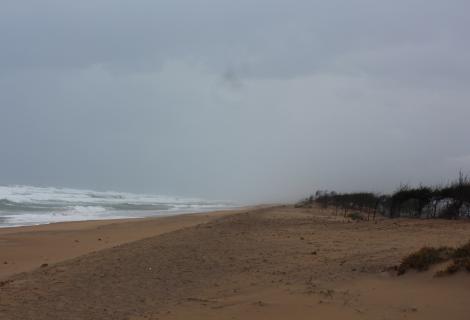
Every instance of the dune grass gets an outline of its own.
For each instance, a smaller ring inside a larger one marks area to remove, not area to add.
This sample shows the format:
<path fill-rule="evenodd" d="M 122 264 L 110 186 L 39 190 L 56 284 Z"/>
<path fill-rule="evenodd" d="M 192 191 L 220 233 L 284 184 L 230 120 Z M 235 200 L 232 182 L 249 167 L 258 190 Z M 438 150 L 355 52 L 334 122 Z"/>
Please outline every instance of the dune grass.
<path fill-rule="evenodd" d="M 398 275 L 403 275 L 409 270 L 426 271 L 432 266 L 436 264 L 449 261 L 451 262 L 446 269 L 437 272 L 435 276 L 443 276 L 453 274 L 461 270 L 465 270 L 470 272 L 470 242 L 456 248 L 444 247 L 432 248 L 434 247 L 424 247 L 416 252 L 406 256 L 398 267 Z"/>

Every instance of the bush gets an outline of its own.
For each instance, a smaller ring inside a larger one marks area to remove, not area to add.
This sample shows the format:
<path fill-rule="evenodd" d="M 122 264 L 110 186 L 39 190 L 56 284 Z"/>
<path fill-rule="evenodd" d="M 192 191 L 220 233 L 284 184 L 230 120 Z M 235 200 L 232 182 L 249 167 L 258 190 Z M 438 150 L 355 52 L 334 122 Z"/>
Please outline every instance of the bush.
<path fill-rule="evenodd" d="M 453 256 L 454 259 L 457 259 L 470 258 L 470 240 L 469 242 L 462 246 L 455 249 Z"/>
<path fill-rule="evenodd" d="M 454 259 L 450 265 L 445 269 L 438 272 L 436 274 L 437 277 L 440 277 L 453 274 L 463 269 L 469 272 L 470 272 L 470 257 L 465 257 L 467 258 L 462 258 Z"/>
<path fill-rule="evenodd" d="M 438 263 L 446 261 L 450 259 L 453 253 L 453 249 L 446 247 L 435 248 L 429 247 L 424 247 L 416 252 L 404 258 L 398 268 L 398 275 L 401 275 L 407 272 L 408 270 L 413 269 L 420 271 L 428 270 L 430 266 Z"/>
<path fill-rule="evenodd" d="M 396 218 L 404 216 L 416 218 L 434 218 L 438 217 L 448 219 L 457 219 L 463 217 L 470 218 L 470 177 L 466 176 L 460 171 L 458 179 L 444 186 L 427 186 L 421 185 L 417 187 L 412 187 L 405 185 L 400 186 L 393 194 L 387 195 L 380 195 L 370 192 L 338 193 L 334 191 L 318 191 L 313 195 L 297 204 L 296 207 L 310 207 L 314 204 L 318 204 L 322 208 L 334 207 L 337 215 L 341 209 L 346 217 L 348 212 L 354 210 L 367 214 L 368 220 L 371 216 L 374 220 L 377 213 L 387 216 L 391 218 Z"/>
<path fill-rule="evenodd" d="M 404 258 L 398 269 L 398 275 L 402 275 L 412 268 L 418 271 L 424 271 L 429 269 L 429 267 L 435 264 L 452 260 L 451 264 L 445 269 L 436 273 L 436 276 L 441 276 L 453 274 L 463 269 L 470 272 L 470 242 L 469 242 L 455 249 L 447 247 L 434 248 L 430 247 L 424 247 L 416 252 Z"/>

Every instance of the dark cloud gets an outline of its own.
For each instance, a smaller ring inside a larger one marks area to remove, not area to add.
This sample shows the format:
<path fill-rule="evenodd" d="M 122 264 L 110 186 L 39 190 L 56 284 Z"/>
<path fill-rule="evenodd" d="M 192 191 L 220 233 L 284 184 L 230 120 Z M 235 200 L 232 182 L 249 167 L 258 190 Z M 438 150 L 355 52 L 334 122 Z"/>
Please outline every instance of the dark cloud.
<path fill-rule="evenodd" d="M 468 138 L 470 66 L 466 33 L 469 25 L 466 15 L 470 7 L 467 1 L 396 1 L 387 3 L 369 0 L 355 1 L 151 1 L 46 1 L 3 1 L 0 12 L 0 112 L 0 184 L 52 185 L 151 192 L 258 201 L 294 199 L 316 188 L 388 190 L 401 182 L 436 183 L 456 174 L 459 169 L 470 170 Z"/>

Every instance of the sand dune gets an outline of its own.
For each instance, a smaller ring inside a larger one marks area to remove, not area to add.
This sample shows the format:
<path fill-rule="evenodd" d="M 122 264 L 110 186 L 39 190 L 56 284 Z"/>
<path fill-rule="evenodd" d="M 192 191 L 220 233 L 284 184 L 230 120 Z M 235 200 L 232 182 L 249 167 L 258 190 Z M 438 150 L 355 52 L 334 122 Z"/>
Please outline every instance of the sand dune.
<path fill-rule="evenodd" d="M 470 275 L 460 274 L 447 278 L 433 278 L 431 272 L 420 274 L 410 273 L 399 278 L 387 270 L 399 262 L 403 256 L 425 245 L 459 245 L 467 241 L 470 235 L 470 223 L 458 221 L 380 220 L 376 222 L 351 222 L 318 209 L 296 209 L 279 205 L 278 207 L 249 210 L 209 219 L 203 224 L 188 226 L 147 238 L 94 252 L 5 279 L 0 288 L 0 319 L 274 319 L 468 319 L 470 307 L 465 298 L 470 292 Z M 77 236 L 86 230 L 75 230 Z"/>

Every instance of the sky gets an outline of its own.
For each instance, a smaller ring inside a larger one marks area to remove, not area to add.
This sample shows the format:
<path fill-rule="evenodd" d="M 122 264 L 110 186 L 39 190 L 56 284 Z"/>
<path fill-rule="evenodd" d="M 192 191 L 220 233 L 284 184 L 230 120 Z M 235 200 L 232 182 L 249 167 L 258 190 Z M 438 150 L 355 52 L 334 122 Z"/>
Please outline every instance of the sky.
<path fill-rule="evenodd" d="M 2 0 L 0 4 L 0 185 L 16 184 L 154 193 L 251 202 L 294 201 L 320 189 L 390 192 L 400 184 L 441 183 L 457 177 L 459 170 L 470 173 L 470 80 L 469 1 L 407 0 L 386 1 L 368 0 L 289 0 L 80 0 Z"/>

